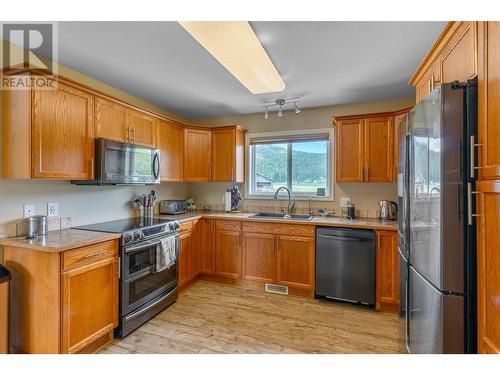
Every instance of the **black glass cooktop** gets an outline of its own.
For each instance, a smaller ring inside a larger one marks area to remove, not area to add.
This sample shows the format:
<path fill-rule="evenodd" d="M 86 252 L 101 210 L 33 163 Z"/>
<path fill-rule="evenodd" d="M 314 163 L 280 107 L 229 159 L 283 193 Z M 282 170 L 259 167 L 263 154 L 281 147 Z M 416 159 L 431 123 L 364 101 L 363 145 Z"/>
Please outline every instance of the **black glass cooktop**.
<path fill-rule="evenodd" d="M 145 228 L 154 226 L 170 222 L 172 220 L 164 219 L 159 219 L 139 217 L 133 217 L 133 218 L 111 221 L 92 224 L 75 227 L 73 229 L 89 230 L 101 232 L 114 233 L 121 233 L 133 230 Z"/>

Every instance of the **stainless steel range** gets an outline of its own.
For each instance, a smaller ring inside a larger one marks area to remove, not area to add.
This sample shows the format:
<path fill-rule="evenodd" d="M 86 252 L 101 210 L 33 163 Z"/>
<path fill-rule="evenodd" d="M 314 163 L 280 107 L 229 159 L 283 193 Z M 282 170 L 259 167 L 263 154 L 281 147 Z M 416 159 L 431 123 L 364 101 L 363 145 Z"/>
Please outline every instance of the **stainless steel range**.
<path fill-rule="evenodd" d="M 137 217 L 135 218 L 100 223 L 76 227 L 74 229 L 88 230 L 122 234 L 120 252 L 120 291 L 119 326 L 115 332 L 117 336 L 124 337 L 176 301 L 178 296 L 178 274 L 177 265 L 179 241 L 179 225 L 177 221 Z M 175 258 L 161 270 L 158 270 L 159 255 L 164 245 L 169 242 L 175 244 Z"/>

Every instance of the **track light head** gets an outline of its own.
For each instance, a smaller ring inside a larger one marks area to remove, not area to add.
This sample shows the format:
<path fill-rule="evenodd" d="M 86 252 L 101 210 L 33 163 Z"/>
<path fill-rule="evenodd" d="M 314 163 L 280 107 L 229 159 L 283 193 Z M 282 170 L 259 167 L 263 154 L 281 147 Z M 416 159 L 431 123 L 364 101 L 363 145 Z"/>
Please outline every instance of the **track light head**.
<path fill-rule="evenodd" d="M 283 106 L 279 105 L 279 109 L 277 115 L 278 117 L 282 117 L 283 116 L 282 107 Z"/>
<path fill-rule="evenodd" d="M 266 121 L 269 117 L 267 105 L 265 108 L 264 118 Z"/>
<path fill-rule="evenodd" d="M 295 104 L 294 102 L 294 108 L 295 114 L 299 114 L 301 111 L 298 107 L 296 102 Z"/>

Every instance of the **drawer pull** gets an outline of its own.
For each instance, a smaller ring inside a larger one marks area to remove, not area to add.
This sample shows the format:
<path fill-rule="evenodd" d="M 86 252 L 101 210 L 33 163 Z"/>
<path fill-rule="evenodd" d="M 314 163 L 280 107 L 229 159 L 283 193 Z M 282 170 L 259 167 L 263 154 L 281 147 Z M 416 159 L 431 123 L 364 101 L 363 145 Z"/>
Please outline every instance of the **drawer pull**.
<path fill-rule="evenodd" d="M 102 251 L 101 252 L 97 252 L 88 254 L 83 257 L 85 259 L 91 258 L 103 255 L 104 255 L 108 252 Z"/>

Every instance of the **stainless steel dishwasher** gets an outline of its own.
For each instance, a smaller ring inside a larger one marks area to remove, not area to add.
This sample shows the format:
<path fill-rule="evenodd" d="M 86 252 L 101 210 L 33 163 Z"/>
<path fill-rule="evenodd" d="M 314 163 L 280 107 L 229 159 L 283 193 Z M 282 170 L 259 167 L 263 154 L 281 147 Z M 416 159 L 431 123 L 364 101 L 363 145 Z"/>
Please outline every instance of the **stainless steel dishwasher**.
<path fill-rule="evenodd" d="M 326 227 L 318 227 L 316 231 L 316 289 L 315 294 L 316 298 L 328 298 L 357 303 L 371 306 L 375 304 L 375 246 L 376 236 L 374 230 L 348 228 Z"/>

